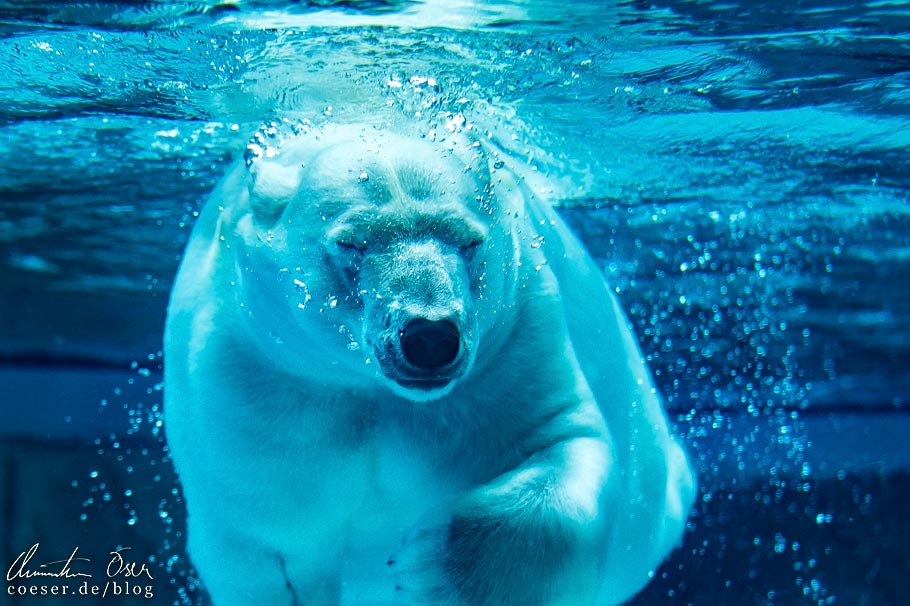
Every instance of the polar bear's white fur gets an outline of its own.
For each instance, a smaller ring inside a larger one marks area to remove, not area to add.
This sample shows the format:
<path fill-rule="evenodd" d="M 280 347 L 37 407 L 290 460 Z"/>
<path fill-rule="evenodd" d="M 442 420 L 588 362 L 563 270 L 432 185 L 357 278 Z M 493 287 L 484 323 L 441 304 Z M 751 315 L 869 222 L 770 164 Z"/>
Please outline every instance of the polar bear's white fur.
<path fill-rule="evenodd" d="M 193 231 L 170 302 L 166 338 L 166 433 L 188 503 L 189 552 L 216 606 L 351 604 L 569 606 L 617 604 L 633 595 L 679 539 L 694 495 L 694 478 L 682 450 L 669 434 L 667 420 L 634 338 L 600 272 L 563 223 L 506 157 L 499 157 L 489 144 L 456 137 L 434 143 L 357 125 L 300 135 L 284 143 L 276 156 L 238 164 L 215 191 Z"/>

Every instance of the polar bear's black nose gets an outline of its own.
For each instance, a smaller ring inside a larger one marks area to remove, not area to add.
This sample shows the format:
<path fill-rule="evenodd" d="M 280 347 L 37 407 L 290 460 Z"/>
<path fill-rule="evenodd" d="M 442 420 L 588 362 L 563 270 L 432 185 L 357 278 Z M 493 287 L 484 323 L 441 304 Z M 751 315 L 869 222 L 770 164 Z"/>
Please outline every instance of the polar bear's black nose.
<path fill-rule="evenodd" d="M 427 319 L 420 318 L 409 321 L 400 335 L 402 351 L 407 362 L 420 369 L 427 370 L 443 367 L 453 362 L 459 353 L 460 345 L 460 334 L 455 324 L 448 320 L 433 321 Z"/>

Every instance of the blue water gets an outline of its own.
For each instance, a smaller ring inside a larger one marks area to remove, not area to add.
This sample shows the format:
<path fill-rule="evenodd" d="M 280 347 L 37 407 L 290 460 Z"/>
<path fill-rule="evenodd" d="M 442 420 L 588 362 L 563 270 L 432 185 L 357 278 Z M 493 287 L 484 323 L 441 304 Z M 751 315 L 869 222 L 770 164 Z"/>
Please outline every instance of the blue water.
<path fill-rule="evenodd" d="M 0 2 L 0 377 L 0 435 L 90 440 L 155 431 L 160 411 L 160 338 L 167 295 L 197 211 L 231 159 L 239 156 L 263 123 L 299 120 L 397 122 L 423 129 L 470 123 L 561 183 L 558 207 L 606 273 L 627 312 L 676 423 L 700 471 L 704 499 L 692 527 L 716 539 L 707 550 L 721 559 L 724 537 L 739 523 L 711 509 L 742 487 L 760 485 L 756 500 L 779 513 L 774 521 L 825 519 L 816 483 L 882 474 L 908 468 L 903 440 L 910 418 L 910 90 L 910 10 L 899 1 L 577 1 L 572 3 L 373 0 L 262 2 Z M 779 528 L 768 528 L 749 554 L 794 553 L 782 572 L 763 572 L 734 597 L 718 566 L 717 603 L 823 603 L 841 590 L 825 588 L 836 573 L 807 575 L 810 561 Z M 46 373 L 86 373 L 88 368 L 111 373 L 116 415 L 71 390 L 65 397 L 47 385 Z M 901 603 L 895 574 L 880 571 L 866 583 L 869 603 Z M 679 567 L 658 596 L 685 595 L 686 569 Z M 782 506 L 784 489 L 807 496 L 808 504 Z M 832 514 L 844 520 L 860 515 L 848 506 Z M 33 402 L 26 411 L 12 399 Z"/>

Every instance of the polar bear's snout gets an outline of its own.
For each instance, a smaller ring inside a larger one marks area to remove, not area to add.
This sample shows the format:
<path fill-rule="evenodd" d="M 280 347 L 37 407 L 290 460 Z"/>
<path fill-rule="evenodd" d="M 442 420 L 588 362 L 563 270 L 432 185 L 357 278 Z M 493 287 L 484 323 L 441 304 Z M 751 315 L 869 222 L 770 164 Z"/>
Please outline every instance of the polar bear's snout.
<path fill-rule="evenodd" d="M 460 332 L 454 323 L 448 320 L 442 320 L 434 321 L 421 318 L 417 318 L 409 322 L 401 333 L 400 341 L 403 355 L 407 362 L 418 368 L 426 370 L 436 370 L 449 365 L 456 360 L 460 349 Z"/>
<path fill-rule="evenodd" d="M 373 349 L 382 374 L 391 384 L 393 391 L 409 399 L 420 401 L 436 399 L 450 392 L 456 382 L 468 372 L 472 363 L 471 327 L 465 326 L 465 318 L 462 314 L 440 319 L 434 315 L 413 315 L 403 311 L 392 313 L 389 320 L 390 327 Z"/>
<path fill-rule="evenodd" d="M 476 331 L 469 277 L 461 251 L 432 238 L 424 238 L 417 240 L 409 239 L 391 244 L 382 252 L 365 256 L 360 288 L 376 295 L 364 299 L 364 335 L 381 373 L 395 392 L 409 399 L 423 401 L 439 398 L 451 391 L 457 381 L 469 372 L 474 356 Z"/>

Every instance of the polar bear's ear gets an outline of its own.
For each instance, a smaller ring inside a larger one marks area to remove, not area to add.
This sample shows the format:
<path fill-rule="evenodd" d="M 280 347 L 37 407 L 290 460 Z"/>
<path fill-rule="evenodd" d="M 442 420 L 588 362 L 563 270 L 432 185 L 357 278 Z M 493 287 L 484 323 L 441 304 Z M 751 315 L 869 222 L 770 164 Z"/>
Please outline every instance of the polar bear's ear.
<path fill-rule="evenodd" d="M 257 222 L 266 225 L 271 225 L 280 217 L 284 210 L 295 196 L 299 188 L 302 176 L 302 167 L 298 164 L 285 165 L 274 159 L 261 159 L 254 162 L 249 169 L 251 176 L 249 188 L 249 203 Z"/>

